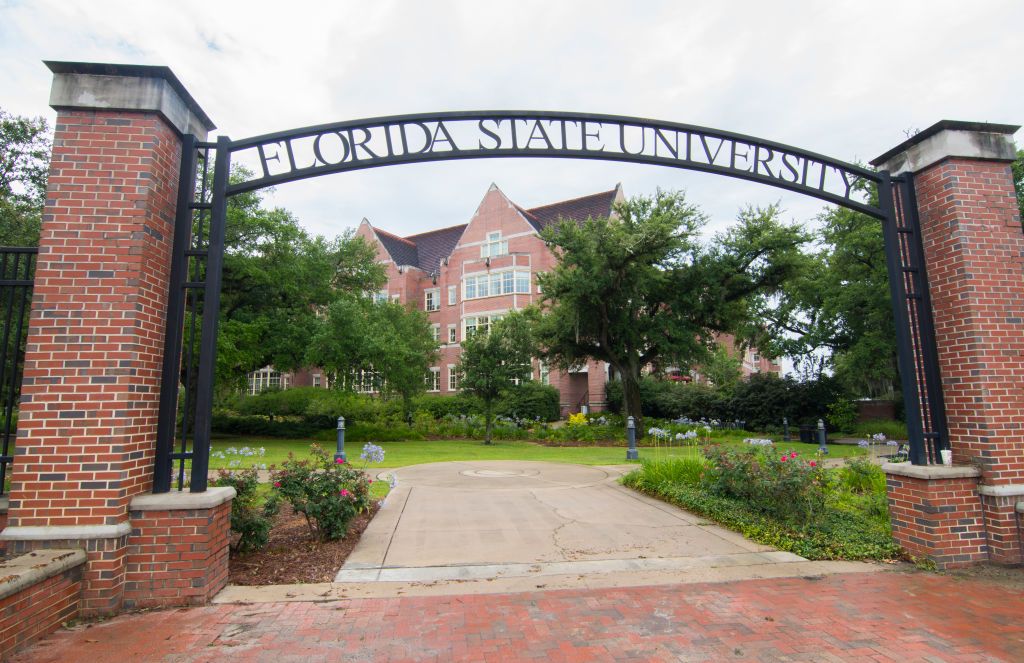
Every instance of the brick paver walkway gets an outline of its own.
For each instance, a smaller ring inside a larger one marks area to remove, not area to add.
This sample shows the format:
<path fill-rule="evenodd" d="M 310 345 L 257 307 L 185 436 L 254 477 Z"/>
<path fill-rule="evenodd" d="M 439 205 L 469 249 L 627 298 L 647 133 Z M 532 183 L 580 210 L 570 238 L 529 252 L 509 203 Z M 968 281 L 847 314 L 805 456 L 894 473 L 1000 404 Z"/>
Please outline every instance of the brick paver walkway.
<path fill-rule="evenodd" d="M 118 661 L 264 661 L 271 663 L 331 661 L 673 661 L 776 660 L 799 661 L 1024 661 L 1024 598 L 1017 592 L 984 582 L 917 573 L 844 574 L 816 579 L 797 578 L 604 590 L 575 590 L 505 594 L 351 600 L 334 602 L 229 605 L 124 616 L 109 621 L 56 634 L 14 660 L 104 663 Z"/>

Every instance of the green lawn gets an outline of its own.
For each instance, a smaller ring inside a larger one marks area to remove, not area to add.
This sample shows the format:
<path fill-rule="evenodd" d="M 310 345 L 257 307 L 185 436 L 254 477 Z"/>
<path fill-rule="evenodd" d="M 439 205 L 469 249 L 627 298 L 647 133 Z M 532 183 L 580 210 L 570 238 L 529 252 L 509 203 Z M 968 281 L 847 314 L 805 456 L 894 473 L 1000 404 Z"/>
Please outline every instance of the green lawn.
<path fill-rule="evenodd" d="M 440 440 L 385 442 L 380 444 L 385 450 L 385 462 L 368 467 L 377 468 L 389 468 L 433 462 L 468 460 L 521 460 L 571 463 L 589 465 L 625 464 L 626 447 L 589 446 L 573 447 L 549 447 L 530 442 L 516 441 L 496 441 L 488 446 L 476 440 Z M 211 469 L 279 464 L 285 460 L 289 452 L 301 457 L 307 454 L 311 440 L 304 439 L 263 438 L 239 436 L 214 438 L 213 443 L 213 456 L 210 461 Z M 651 459 L 695 453 L 695 447 L 640 447 L 640 459 Z M 811 445 L 778 442 L 776 447 L 781 451 L 796 451 L 802 455 L 813 455 L 818 447 Z M 829 445 L 831 457 L 845 457 L 863 454 L 862 450 L 852 445 Z M 362 465 L 359 455 L 362 449 L 362 443 L 345 446 L 349 461 L 358 467 Z M 246 447 L 251 450 L 257 450 L 255 455 L 245 455 L 239 452 Z M 725 441 L 726 444 L 743 445 L 742 441 Z M 333 450 L 333 445 L 325 445 L 328 450 Z M 257 451 L 262 448 L 262 455 Z"/>

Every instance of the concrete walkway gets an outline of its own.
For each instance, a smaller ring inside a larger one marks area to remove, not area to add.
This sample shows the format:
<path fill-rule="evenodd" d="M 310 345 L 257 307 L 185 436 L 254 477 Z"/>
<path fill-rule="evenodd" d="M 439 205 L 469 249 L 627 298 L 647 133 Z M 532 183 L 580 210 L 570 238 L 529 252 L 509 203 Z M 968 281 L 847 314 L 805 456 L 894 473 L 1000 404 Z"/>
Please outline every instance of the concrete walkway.
<path fill-rule="evenodd" d="M 754 565 L 804 561 L 796 555 L 776 552 L 673 507 L 638 494 L 617 484 L 621 469 L 615 468 L 521 461 L 437 462 L 397 470 L 398 485 L 339 573 L 335 582 L 469 580 L 501 577 L 576 574 L 680 568 L 693 568 L 695 564 Z"/>

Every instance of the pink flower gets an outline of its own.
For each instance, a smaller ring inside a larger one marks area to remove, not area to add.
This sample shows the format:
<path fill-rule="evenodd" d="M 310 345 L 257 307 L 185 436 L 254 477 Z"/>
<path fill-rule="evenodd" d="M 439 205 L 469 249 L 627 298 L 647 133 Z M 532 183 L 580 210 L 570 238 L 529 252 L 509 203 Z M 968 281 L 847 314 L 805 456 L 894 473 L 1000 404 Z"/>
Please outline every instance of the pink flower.
<path fill-rule="evenodd" d="M 782 456 L 780 459 L 781 462 L 786 462 L 788 459 L 788 457 L 786 456 Z"/>
<path fill-rule="evenodd" d="M 790 458 L 791 458 L 795 459 L 797 456 L 798 455 L 797 452 L 793 451 L 792 453 L 791 451 Z"/>
<path fill-rule="evenodd" d="M 816 467 L 817 465 L 818 464 L 814 461 L 810 461 L 809 463 L 810 467 Z"/>
<path fill-rule="evenodd" d="M 344 497 L 348 497 L 350 492 L 346 489 L 341 489 L 339 493 L 340 496 Z"/>
<path fill-rule="evenodd" d="M 369 481 L 368 479 L 368 484 L 371 484 L 375 481 L 371 479 Z"/>
<path fill-rule="evenodd" d="M 281 487 L 281 483 L 280 481 L 276 481 L 273 485 L 275 488 L 279 488 Z"/>
<path fill-rule="evenodd" d="M 338 464 L 343 464 L 345 463 L 345 459 L 338 457 L 335 462 Z"/>

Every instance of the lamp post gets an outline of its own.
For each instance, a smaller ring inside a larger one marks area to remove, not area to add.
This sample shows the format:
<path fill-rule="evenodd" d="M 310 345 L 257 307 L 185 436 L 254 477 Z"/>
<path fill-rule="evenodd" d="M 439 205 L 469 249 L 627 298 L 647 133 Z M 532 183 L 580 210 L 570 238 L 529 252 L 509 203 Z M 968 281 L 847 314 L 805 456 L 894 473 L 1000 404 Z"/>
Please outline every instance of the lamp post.
<path fill-rule="evenodd" d="M 345 420 L 343 416 L 339 416 L 337 422 L 337 441 L 336 452 L 334 456 L 335 463 L 340 459 L 341 461 L 348 462 L 344 448 L 345 428 Z"/>
<path fill-rule="evenodd" d="M 635 420 L 633 416 L 627 416 L 627 432 L 628 448 L 626 458 L 628 460 L 638 460 L 638 450 L 636 446 L 636 431 Z"/>
<path fill-rule="evenodd" d="M 790 441 L 790 433 L 789 426 L 788 417 L 784 417 L 783 419 L 784 437 L 784 441 Z"/>
<path fill-rule="evenodd" d="M 824 455 L 828 455 L 829 453 L 826 442 L 826 433 L 824 421 L 819 418 L 817 425 L 817 432 L 819 447 L 819 451 Z"/>

